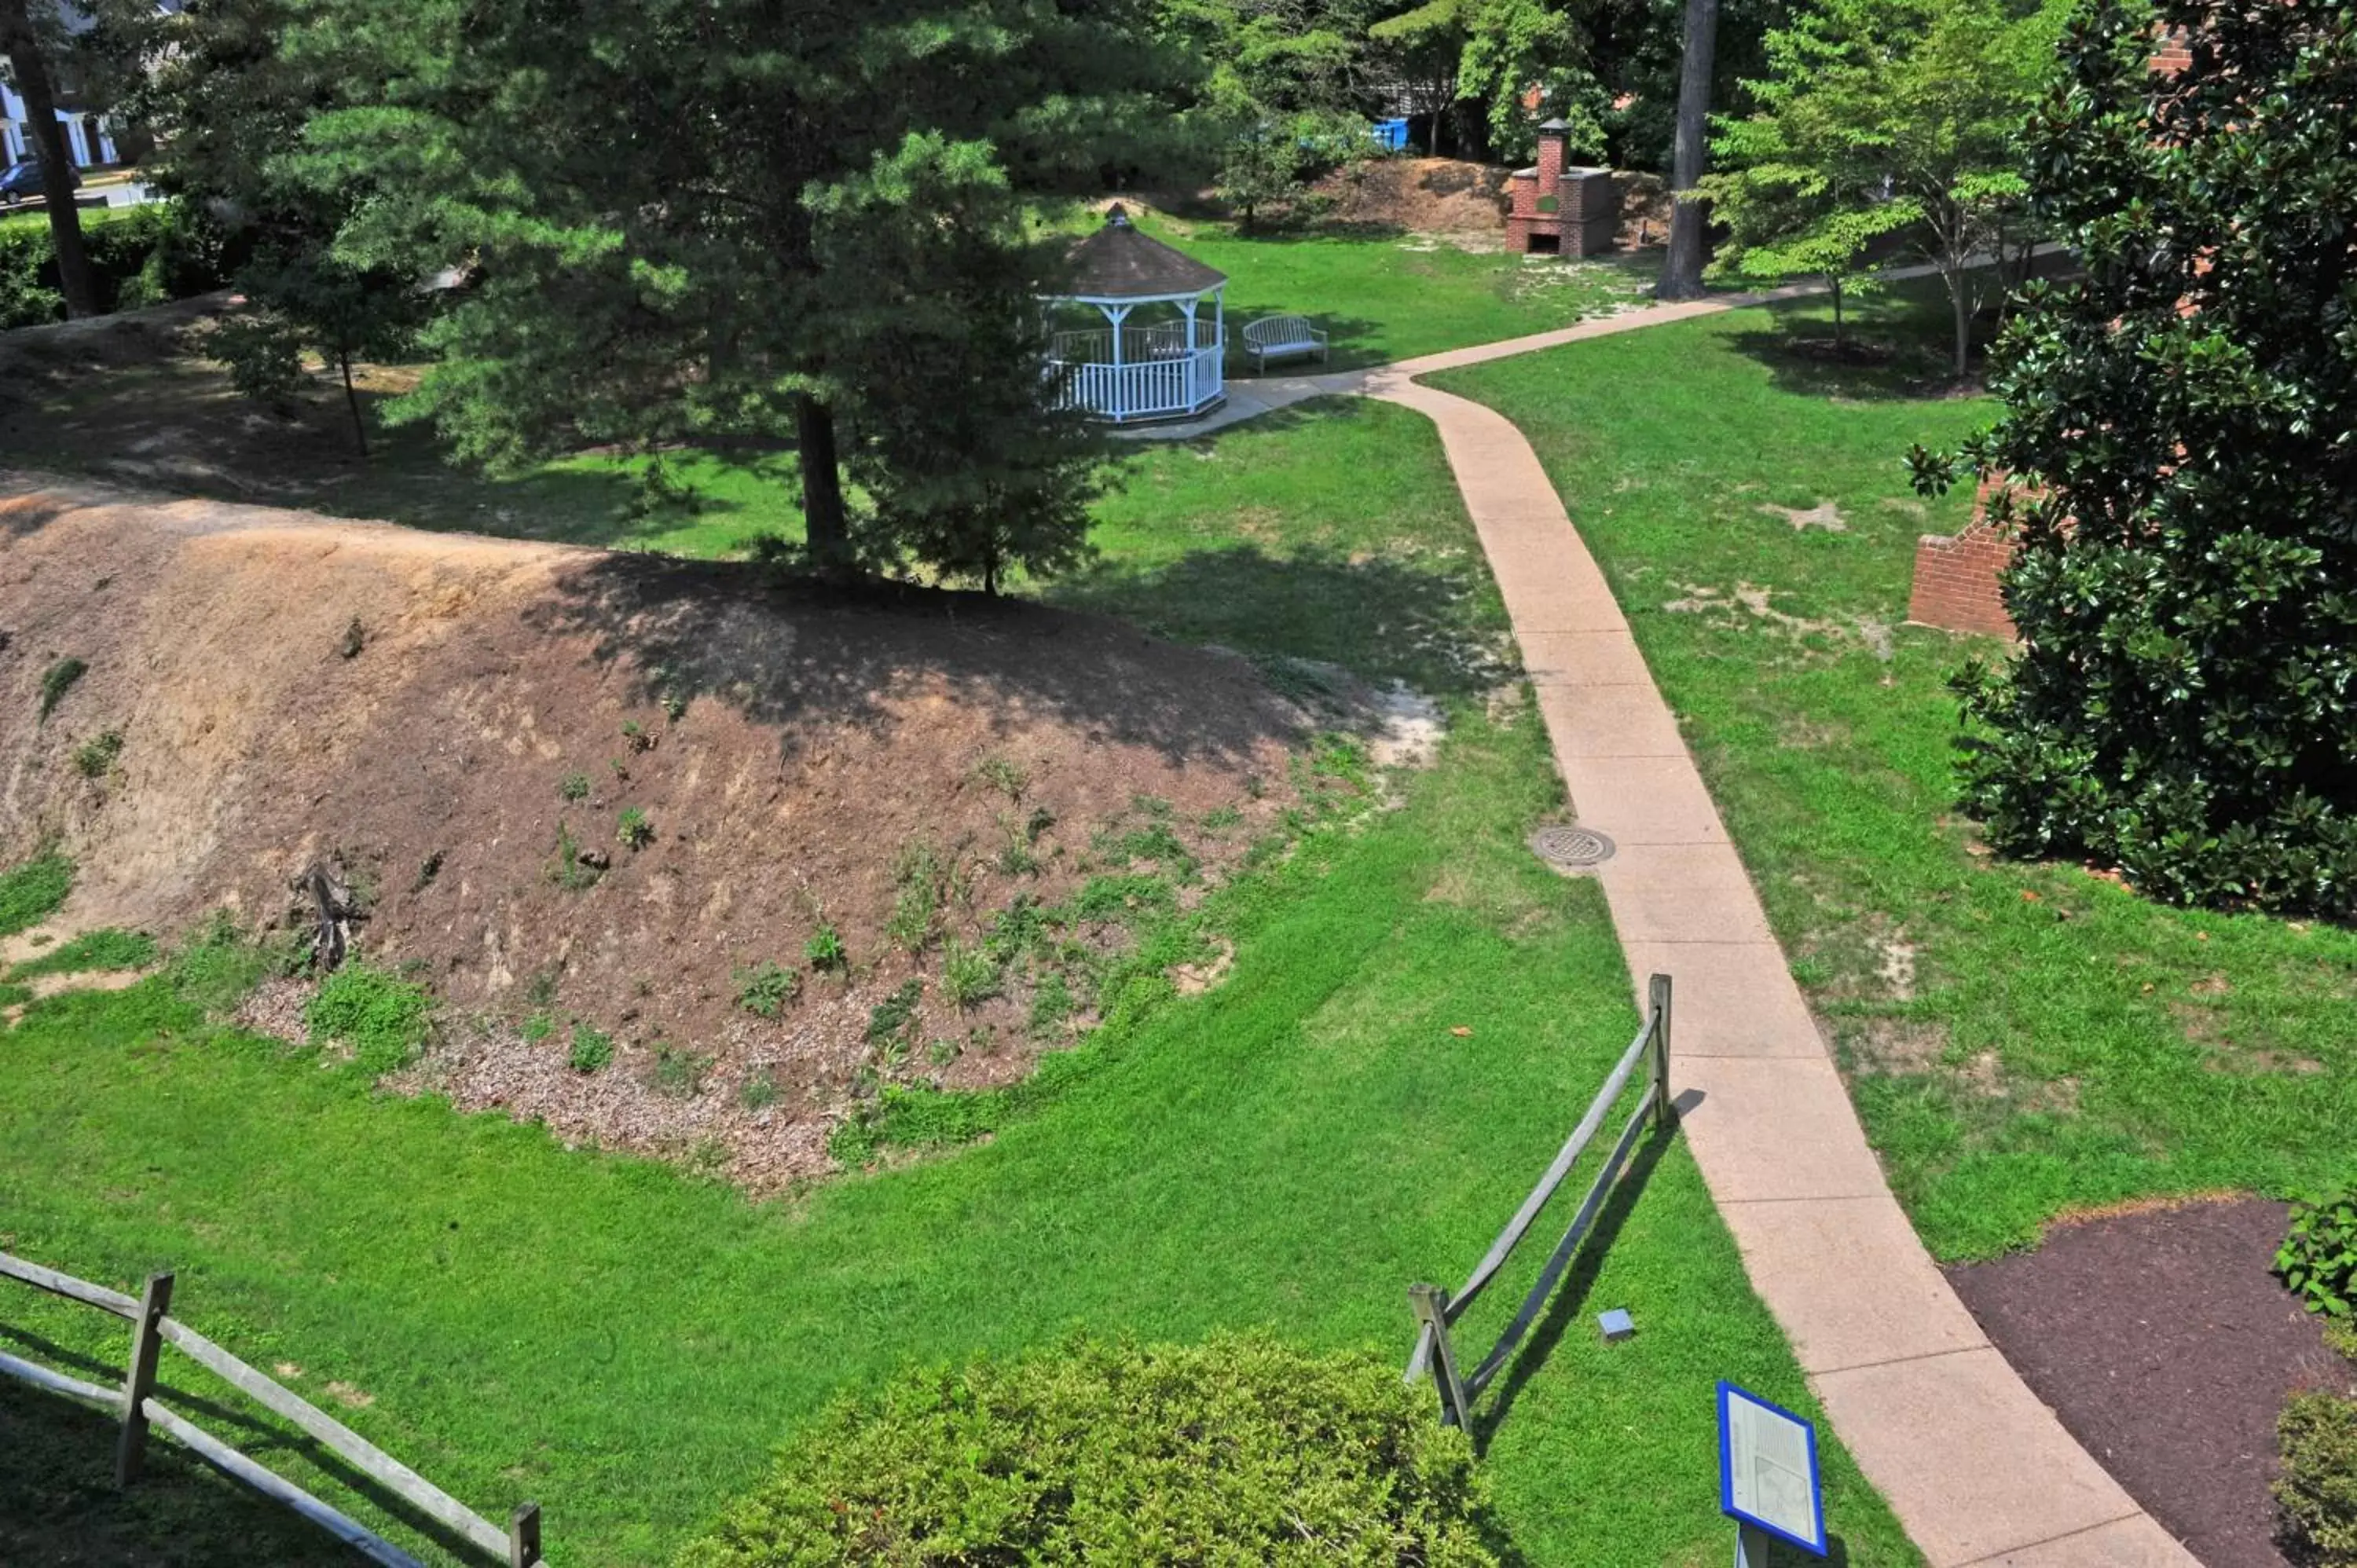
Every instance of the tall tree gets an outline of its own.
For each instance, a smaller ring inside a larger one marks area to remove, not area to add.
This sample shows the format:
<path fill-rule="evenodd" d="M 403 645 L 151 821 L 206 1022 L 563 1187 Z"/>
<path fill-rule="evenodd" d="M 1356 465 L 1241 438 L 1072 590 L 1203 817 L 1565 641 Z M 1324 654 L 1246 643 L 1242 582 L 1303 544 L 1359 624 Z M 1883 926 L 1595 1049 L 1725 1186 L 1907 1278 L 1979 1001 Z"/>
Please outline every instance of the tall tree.
<path fill-rule="evenodd" d="M 1737 166 L 1729 180 L 1746 226 L 1738 239 L 1763 269 L 1782 254 L 1797 271 L 1844 274 L 1873 236 L 1904 230 L 1940 274 L 1951 304 L 1954 369 L 1960 378 L 1969 370 L 1972 320 L 2000 277 L 1986 263 L 2026 190 L 2018 170 L 2018 136 L 2049 72 L 2067 0 L 1813 0 L 1769 37 L 1767 75 L 1751 87 L 1760 110 L 1720 138 Z"/>
<path fill-rule="evenodd" d="M 1706 138 L 1719 0 L 1686 0 L 1672 188 L 1674 206 L 1667 252 L 1656 290 L 1657 298 L 1671 301 L 1698 298 L 1704 294 L 1703 272 L 1707 208 L 1697 188 L 1704 173 L 1707 150 Z"/>
<path fill-rule="evenodd" d="M 73 195 L 75 174 L 63 128 L 57 117 L 56 89 L 49 59 L 62 33 L 62 19 L 50 0 L 0 0 L 0 55 L 5 55 L 14 84 L 27 107 L 28 134 L 42 172 L 45 206 L 64 300 L 70 317 L 96 315 L 99 306 L 95 275 L 88 257 Z"/>
<path fill-rule="evenodd" d="M 884 0 L 857 6 L 782 5 L 772 0 L 433 0 L 391 9 L 368 0 L 288 0 L 296 14 L 273 58 L 309 72 L 319 96 L 274 167 L 298 188 L 367 191 L 338 221 L 329 254 L 351 274 L 410 279 L 462 267 L 468 285 L 425 331 L 437 362 L 392 415 L 433 420 L 461 455 L 503 464 L 601 442 L 654 446 L 724 435 L 795 435 L 810 553 L 827 566 L 910 560 L 994 584 L 1011 566 L 1050 569 L 1071 557 L 1092 437 L 1053 411 L 1036 367 L 1040 325 L 1033 295 L 1053 282 L 1062 244 L 1033 222 L 1039 203 L 1154 154 L 1170 64 L 1155 49 L 1149 0 Z"/>
<path fill-rule="evenodd" d="M 2244 904 L 2357 918 L 2357 358 L 2350 327 L 2357 286 L 2357 155 L 2349 139 L 2349 104 L 2357 99 L 2357 15 L 2335 1 L 2094 0 L 2070 22 L 2060 53 L 2068 69 L 2029 123 L 2028 159 L 2036 207 L 2081 256 L 2083 276 L 2030 287 L 1996 354 L 2002 419 L 1963 456 L 1983 477 L 2010 479 L 1998 505 L 2020 524 L 2020 551 L 2003 582 L 2022 650 L 2005 669 L 1973 669 L 1960 681 L 1972 726 L 1963 761 L 1966 797 L 1999 847 L 2021 854 L 2093 856 L 2120 865 L 2138 889 L 2172 900 Z M 2191 63 L 2172 76 L 2148 69 L 2158 22 L 2188 36 Z M 1955 461 L 1917 452 L 1918 484 L 1933 489 L 1955 476 Z"/>

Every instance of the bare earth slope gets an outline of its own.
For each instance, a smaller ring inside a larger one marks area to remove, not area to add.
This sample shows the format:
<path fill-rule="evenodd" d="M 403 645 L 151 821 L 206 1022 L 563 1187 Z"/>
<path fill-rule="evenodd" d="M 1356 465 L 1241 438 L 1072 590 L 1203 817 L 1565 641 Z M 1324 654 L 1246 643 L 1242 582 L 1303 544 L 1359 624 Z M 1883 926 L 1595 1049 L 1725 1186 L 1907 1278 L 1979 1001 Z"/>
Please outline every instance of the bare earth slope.
<path fill-rule="evenodd" d="M 57 839 L 81 868 L 62 924 L 174 929 L 216 907 L 262 927 L 298 914 L 289 884 L 315 857 L 334 856 L 369 905 L 359 947 L 375 961 L 415 964 L 468 1027 L 445 1033 L 441 1080 L 460 1101 L 545 1116 L 561 1133 L 662 1150 L 716 1143 L 735 1175 L 757 1187 L 825 1169 L 824 1135 L 861 1073 L 878 1070 L 865 1028 L 874 1003 L 940 966 L 939 949 L 913 958 L 884 930 L 912 860 L 941 897 L 935 934 L 972 939 L 1019 894 L 1052 905 L 1095 875 L 1156 870 L 1115 845 L 1143 824 L 1168 823 L 1213 881 L 1277 811 L 1301 717 L 1238 659 L 1155 641 L 1110 620 L 914 590 L 849 605 L 774 584 L 746 566 L 702 565 L 327 520 L 308 513 L 156 498 L 0 475 L 0 862 Z M 904 1069 L 957 1086 L 1019 1076 L 1039 1047 L 1019 981 L 1008 994 L 954 1015 L 930 983 L 909 1038 L 961 1041 L 960 1054 Z M 795 965 L 822 921 L 841 929 L 852 974 L 808 980 L 802 1000 L 764 1019 L 737 1004 L 737 973 L 765 959 Z M 616 1036 L 616 1066 L 593 1078 L 565 1067 L 565 1032 L 576 1019 Z M 697 1092 L 653 1092 L 651 1067 L 661 1046 L 713 1058 Z M 42 676 L 65 658 L 89 665 L 43 722 Z M 108 732 L 124 741 L 103 778 L 84 778 L 75 750 Z M 617 840 L 622 809 L 641 810 L 655 837 L 637 851 Z M 534 1046 L 512 1026 L 537 1013 L 558 1026 Z M 777 1087 L 774 1105 L 736 1091 L 757 1074 Z"/>

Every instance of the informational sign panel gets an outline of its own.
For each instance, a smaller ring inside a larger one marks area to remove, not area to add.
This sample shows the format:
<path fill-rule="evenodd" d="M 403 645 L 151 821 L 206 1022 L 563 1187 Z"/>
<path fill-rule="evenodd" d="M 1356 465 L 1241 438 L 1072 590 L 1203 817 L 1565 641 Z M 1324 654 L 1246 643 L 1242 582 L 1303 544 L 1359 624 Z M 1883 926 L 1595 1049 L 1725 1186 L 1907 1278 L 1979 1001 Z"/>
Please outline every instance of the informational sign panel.
<path fill-rule="evenodd" d="M 1822 1492 L 1813 1426 L 1808 1422 L 1723 1380 L 1717 1385 L 1721 1442 L 1722 1511 L 1727 1515 L 1822 1558 L 1826 1552 Z"/>

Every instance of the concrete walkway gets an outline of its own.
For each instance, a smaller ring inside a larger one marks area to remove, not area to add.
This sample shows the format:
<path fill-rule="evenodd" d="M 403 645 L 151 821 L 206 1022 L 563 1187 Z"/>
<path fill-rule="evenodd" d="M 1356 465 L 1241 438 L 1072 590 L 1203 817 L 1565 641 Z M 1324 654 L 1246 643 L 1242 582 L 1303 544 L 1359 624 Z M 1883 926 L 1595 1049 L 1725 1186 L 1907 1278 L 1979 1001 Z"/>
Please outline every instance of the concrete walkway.
<path fill-rule="evenodd" d="M 2194 1560 L 2071 1437 L 1987 1339 L 1933 1264 L 1892 1196 L 1745 870 L 1615 600 L 1529 443 L 1508 419 L 1483 405 L 1417 384 L 1415 375 L 1759 303 L 1745 295 L 1662 306 L 1364 371 L 1257 384 L 1263 410 L 1317 395 L 1356 392 L 1411 407 L 1434 420 L 1505 602 L 1577 820 L 1611 836 L 1619 849 L 1598 874 L 1639 994 L 1652 972 L 1675 978 L 1673 1081 L 1687 1105 L 1684 1133 L 1757 1290 L 1778 1320 L 1841 1439 L 1935 1568 L 2198 1568 Z"/>

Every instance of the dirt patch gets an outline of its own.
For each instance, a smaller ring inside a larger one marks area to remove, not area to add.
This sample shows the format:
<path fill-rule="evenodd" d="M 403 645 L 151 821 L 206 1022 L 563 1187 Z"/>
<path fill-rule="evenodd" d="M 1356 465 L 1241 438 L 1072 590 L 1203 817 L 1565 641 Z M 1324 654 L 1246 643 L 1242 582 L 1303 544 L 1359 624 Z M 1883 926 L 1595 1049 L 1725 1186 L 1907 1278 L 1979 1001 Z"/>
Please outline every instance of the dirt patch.
<path fill-rule="evenodd" d="M 1146 876 L 1174 839 L 1210 886 L 1293 804 L 1290 762 L 1307 723 L 1239 658 L 1159 642 L 1110 619 L 913 589 L 852 597 L 781 585 L 754 570 L 328 521 L 317 515 L 0 479 L 0 857 L 19 858 L 54 834 L 81 868 L 59 929 L 116 925 L 168 932 L 217 907 L 258 928 L 301 916 L 288 882 L 317 856 L 336 857 L 364 900 L 359 950 L 429 978 L 451 1023 L 434 1069 L 458 1102 L 544 1116 L 565 1137 L 666 1151 L 719 1144 L 718 1161 L 757 1186 L 824 1170 L 825 1129 L 878 1076 L 974 1088 L 1020 1077 L 1056 1030 L 1035 1031 L 1022 986 L 954 1008 L 939 996 L 943 942 L 972 944 L 1018 898 L 1055 905 L 1095 877 Z M 822 924 L 838 930 L 851 962 L 766 1018 L 738 1004 L 741 976 L 764 961 L 796 966 Z M 917 956 L 886 933 L 916 856 L 937 905 Z M 903 1059 L 867 1040 L 873 1010 L 917 981 Z M 568 1069 L 564 1032 L 575 1019 L 613 1036 L 614 1065 L 592 1075 Z M 90 668 L 46 725 L 37 718 L 41 671 L 69 655 Z M 250 1003 L 254 1027 L 299 1033 L 300 992 L 280 986 Z M 83 779 L 70 761 L 75 746 L 110 730 L 124 741 L 107 780 Z M 1074 937 L 1106 950 L 1126 940 L 1110 918 Z M 624 810 L 643 814 L 643 843 L 624 843 Z M 559 1025 L 527 1041 L 517 1027 L 540 1014 Z M 708 1057 L 683 1095 L 679 1062 Z"/>
<path fill-rule="evenodd" d="M 2283 1204 L 2245 1198 L 2127 1214 L 2051 1228 L 2037 1251 L 1947 1270 L 1951 1282 L 2000 1350 L 2070 1431 L 2148 1511 L 2210 1568 L 2287 1568 L 2275 1538 L 2275 1421 L 2289 1392 L 2307 1386 L 2357 1392 L 2357 1369 L 2324 1347 L 2320 1326 L 2267 1272 L 2287 1221 Z"/>
<path fill-rule="evenodd" d="M 1401 157 L 1375 159 L 1328 177 L 1314 188 L 1333 202 L 1331 217 L 1343 222 L 1387 225 L 1423 234 L 1500 233 L 1503 231 L 1505 193 L 1511 171 L 1501 166 L 1453 159 Z"/>
<path fill-rule="evenodd" d="M 1813 528 L 1831 532 L 1846 532 L 1848 526 L 1835 502 L 1821 499 L 1816 506 L 1805 510 L 1764 504 L 1757 508 L 1760 513 L 1783 518 L 1795 532 L 1805 532 Z"/>

